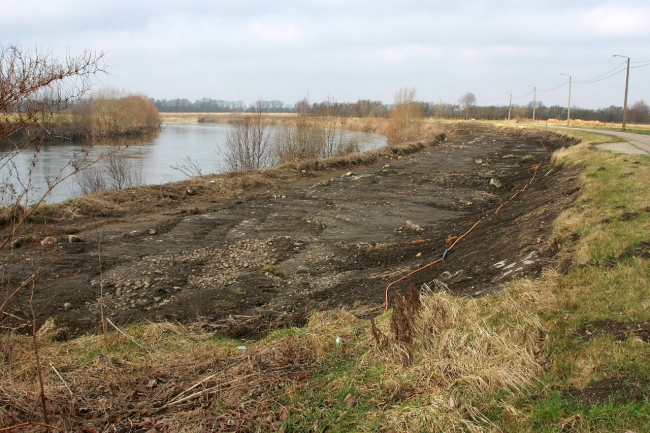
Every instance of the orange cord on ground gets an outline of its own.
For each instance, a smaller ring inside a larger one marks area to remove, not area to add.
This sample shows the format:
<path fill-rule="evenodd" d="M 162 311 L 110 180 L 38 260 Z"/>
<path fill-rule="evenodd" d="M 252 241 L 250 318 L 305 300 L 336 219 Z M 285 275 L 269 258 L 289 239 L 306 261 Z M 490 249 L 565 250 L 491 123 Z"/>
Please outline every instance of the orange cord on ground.
<path fill-rule="evenodd" d="M 447 252 L 453 248 L 456 244 L 459 241 L 473 230 L 482 220 L 478 220 L 467 232 L 458 238 L 456 240 L 445 252 L 442 258 L 436 260 L 432 262 L 405 275 L 399 279 L 389 284 L 386 289 L 385 298 L 386 303 L 385 303 L 387 311 L 389 304 L 389 300 L 388 296 L 390 287 L 395 284 L 406 279 L 415 274 L 429 267 L 442 261 Z"/>
<path fill-rule="evenodd" d="M 460 237 L 452 236 L 446 239 L 447 243 L 454 239 L 455 239 L 454 243 L 443 253 L 443 257 L 429 263 L 415 270 L 388 284 L 385 291 L 385 309 L 388 310 L 389 306 L 389 291 L 392 286 L 406 279 L 419 272 L 432 266 L 433 265 L 443 261 L 447 254 L 455 245 L 475 228 L 482 220 L 478 220 L 469 230 Z M 532 177 L 521 190 L 516 191 L 514 195 L 500 205 L 494 213 L 495 215 L 499 212 L 501 208 L 512 200 L 521 192 L 525 192 L 530 184 L 533 182 L 542 163 L 533 165 L 534 173 Z"/>

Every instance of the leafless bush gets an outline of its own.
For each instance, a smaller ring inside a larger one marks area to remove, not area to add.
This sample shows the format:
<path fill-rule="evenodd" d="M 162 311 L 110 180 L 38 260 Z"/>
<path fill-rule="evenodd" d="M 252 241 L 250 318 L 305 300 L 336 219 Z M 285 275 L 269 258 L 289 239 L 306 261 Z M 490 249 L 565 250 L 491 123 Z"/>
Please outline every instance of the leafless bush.
<path fill-rule="evenodd" d="M 225 163 L 228 170 L 243 170 L 260 169 L 269 166 L 272 160 L 271 149 L 271 133 L 266 121 L 263 117 L 264 105 L 263 101 L 258 101 L 256 108 L 256 112 L 252 115 L 248 115 L 236 123 L 227 135 L 226 142 L 226 150 L 224 154 Z"/>
<path fill-rule="evenodd" d="M 173 169 L 178 171 L 182 173 L 189 178 L 198 177 L 203 176 L 202 170 L 198 162 L 199 161 L 193 161 L 188 155 L 183 161 L 183 163 L 178 163 L 173 166 L 169 166 Z"/>
<path fill-rule="evenodd" d="M 398 144 L 403 142 L 417 140 L 420 132 L 420 123 L 418 122 L 420 115 L 420 105 L 415 101 L 416 93 L 416 89 L 403 87 L 395 95 L 395 103 L 389 115 L 390 119 L 385 131 L 389 144 Z"/>
<path fill-rule="evenodd" d="M 119 190 L 130 187 L 142 185 L 144 181 L 142 173 L 142 166 L 140 162 L 129 158 L 121 153 L 115 152 L 107 155 L 102 161 L 103 166 L 105 167 L 109 183 L 109 189 L 115 190 Z"/>
<path fill-rule="evenodd" d="M 297 105 L 297 115 L 295 121 L 291 124 L 282 126 L 274 138 L 274 151 L 277 162 L 282 163 L 310 159 L 325 158 L 358 151 L 358 144 L 345 139 L 343 130 L 337 127 L 336 117 L 327 115 L 316 118 L 309 118 L 307 110 L 308 104 L 306 100 L 302 100 Z"/>
<path fill-rule="evenodd" d="M 144 181 L 142 173 L 142 165 L 130 159 L 115 148 L 112 152 L 107 153 L 99 163 L 92 166 L 75 174 L 74 179 L 81 195 L 91 194 L 107 190 L 120 190 L 131 187 L 142 185 Z"/>
<path fill-rule="evenodd" d="M 95 166 L 79 172 L 75 175 L 74 180 L 78 188 L 81 195 L 91 194 L 107 190 L 106 179 L 103 170 L 99 167 Z"/>

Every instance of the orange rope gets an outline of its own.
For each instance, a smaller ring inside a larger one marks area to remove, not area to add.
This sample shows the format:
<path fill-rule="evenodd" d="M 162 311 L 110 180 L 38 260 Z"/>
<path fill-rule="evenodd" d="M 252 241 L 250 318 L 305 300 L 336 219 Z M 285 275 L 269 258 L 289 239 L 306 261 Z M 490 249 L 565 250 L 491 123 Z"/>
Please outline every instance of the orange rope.
<path fill-rule="evenodd" d="M 389 293 L 389 289 L 395 284 L 404 280 L 408 278 L 412 275 L 421 271 L 429 267 L 442 261 L 444 259 L 440 258 L 422 267 L 411 272 L 404 276 L 399 279 L 392 282 L 386 287 L 385 296 L 385 300 L 386 310 L 388 309 L 389 303 L 389 298 L 388 300 Z"/>
<path fill-rule="evenodd" d="M 389 291 L 392 286 L 411 277 L 411 276 L 440 262 L 443 261 L 447 254 L 455 245 L 475 228 L 482 220 L 480 219 L 464 234 L 456 239 L 454 243 L 443 253 L 443 257 L 433 261 L 415 270 L 388 284 L 385 291 L 385 309 L 388 310 L 389 306 Z M 534 181 L 538 171 L 542 164 L 543 161 L 538 164 L 533 165 L 534 173 L 532 177 L 521 190 L 516 191 L 514 195 L 499 206 L 494 213 L 495 215 L 499 212 L 501 208 L 512 200 L 521 192 L 525 192 L 530 184 Z"/>
<path fill-rule="evenodd" d="M 534 171 L 533 177 L 530 180 L 521 190 L 517 190 L 513 196 L 509 199 L 504 202 L 499 206 L 495 212 L 496 215 L 504 205 L 508 203 L 512 200 L 521 192 L 525 192 L 530 184 L 532 183 L 535 178 L 538 171 L 541 165 L 541 162 L 538 164 L 533 165 Z"/>
<path fill-rule="evenodd" d="M 446 253 L 454 247 L 457 243 L 474 229 L 482 220 L 478 220 L 467 232 L 458 238 L 456 240 L 445 252 L 442 257 L 419 268 L 405 275 L 399 279 L 391 283 L 386 287 L 385 296 L 385 305 L 387 311 L 389 304 L 389 289 L 395 284 L 402 281 L 419 272 L 429 267 L 442 261 L 446 255 Z"/>

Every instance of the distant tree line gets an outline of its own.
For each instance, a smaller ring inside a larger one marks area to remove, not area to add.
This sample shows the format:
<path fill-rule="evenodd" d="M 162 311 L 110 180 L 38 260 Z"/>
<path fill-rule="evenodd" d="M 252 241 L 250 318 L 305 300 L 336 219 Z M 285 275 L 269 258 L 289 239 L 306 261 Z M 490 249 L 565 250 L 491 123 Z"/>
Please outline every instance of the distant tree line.
<path fill-rule="evenodd" d="M 194 101 L 180 99 L 153 99 L 152 102 L 160 112 L 187 112 L 228 113 L 255 112 L 262 106 L 265 112 L 278 113 L 296 113 L 305 111 L 311 116 L 360 117 L 389 118 L 396 104 L 388 104 L 375 100 L 359 100 L 355 102 L 338 102 L 328 101 L 309 103 L 304 99 L 294 104 L 286 104 L 280 100 L 264 101 L 260 100 L 248 105 L 243 101 L 229 101 L 205 98 Z M 523 105 L 476 105 L 476 97 L 469 91 L 460 97 L 458 101 L 453 103 L 437 102 L 414 102 L 418 107 L 418 117 L 429 118 L 498 120 L 507 119 L 510 107 L 510 119 L 533 119 L 533 102 Z M 622 122 L 623 106 L 613 106 L 596 109 L 589 109 L 572 106 L 571 119 L 590 120 L 613 123 Z M 540 120 L 558 119 L 563 121 L 567 116 L 567 107 L 558 105 L 547 106 L 541 101 L 537 101 L 535 109 L 535 119 Z M 650 108 L 642 99 L 628 107 L 627 121 L 631 123 L 650 124 Z"/>
<path fill-rule="evenodd" d="M 265 107 L 265 112 L 295 112 L 295 105 L 286 105 L 281 101 L 277 100 L 267 101 L 256 101 L 256 103 L 248 105 L 243 101 L 230 101 L 207 98 L 199 99 L 193 102 L 185 98 L 179 98 L 175 99 L 151 99 L 154 106 L 161 112 L 196 113 L 222 113 L 255 112 L 259 102 Z"/>

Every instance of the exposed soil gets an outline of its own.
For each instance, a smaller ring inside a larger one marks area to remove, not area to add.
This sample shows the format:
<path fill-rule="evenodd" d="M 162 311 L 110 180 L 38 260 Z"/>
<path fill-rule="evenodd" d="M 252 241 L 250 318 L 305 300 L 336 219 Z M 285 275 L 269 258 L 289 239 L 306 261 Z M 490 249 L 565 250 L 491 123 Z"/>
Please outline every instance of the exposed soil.
<path fill-rule="evenodd" d="M 628 250 L 621 254 L 615 259 L 603 263 L 603 267 L 612 268 L 619 262 L 631 258 L 639 258 L 650 259 L 650 241 L 642 241 L 634 247 Z"/>
<path fill-rule="evenodd" d="M 626 340 L 629 336 L 633 336 L 646 343 L 650 343 L 650 322 L 620 322 L 608 319 L 586 324 L 578 328 L 573 335 L 584 340 L 589 340 L 599 335 L 610 335 L 614 340 L 621 341 Z"/>
<path fill-rule="evenodd" d="M 571 389 L 568 394 L 581 403 L 587 405 L 601 404 L 606 402 L 612 400 L 619 404 L 624 404 L 630 402 L 642 402 L 650 398 L 650 383 L 647 379 L 636 377 L 609 377 L 597 381 L 589 385 L 583 390 Z"/>
<path fill-rule="evenodd" d="M 190 196 L 174 185 L 158 187 L 157 199 L 136 199 L 153 188 L 128 191 L 134 198 L 130 204 L 102 209 L 101 216 L 65 218 L 33 224 L 26 230 L 36 238 L 57 237 L 58 243 L 49 246 L 36 243 L 3 252 L 5 280 L 23 281 L 37 268 L 50 264 L 36 279 L 33 301 L 40 322 L 53 316 L 64 337 L 95 329 L 100 321 L 98 302 L 103 291 L 104 314 L 118 325 L 146 320 L 192 321 L 200 316 L 222 332 L 232 336 L 254 336 L 288 324 L 302 325 L 314 310 L 345 308 L 360 316 L 370 316 L 383 309 L 385 286 L 395 279 L 442 256 L 453 236 L 460 236 L 481 219 L 481 223 L 449 252 L 443 262 L 413 276 L 413 283 L 445 288 L 458 295 L 479 296 L 493 291 L 515 278 L 538 276 L 544 267 L 556 265 L 554 257 L 558 246 L 549 239 L 552 221 L 578 196 L 577 168 L 550 167 L 550 156 L 554 149 L 574 144 L 569 138 L 544 132 L 496 128 L 478 125 L 454 126 L 438 139 L 379 152 L 365 164 L 336 168 L 315 164 L 286 168 L 286 176 L 276 170 L 273 182 L 253 182 L 245 192 L 227 198 L 219 188 L 221 176 L 195 187 Z M 16 320 L 29 316 L 30 290 L 20 290 L 5 309 Z M 536 175 L 533 182 L 495 214 L 495 210 Z M 67 235 L 74 233 L 82 241 L 67 243 Z M 98 245 L 101 239 L 101 269 Z"/>

